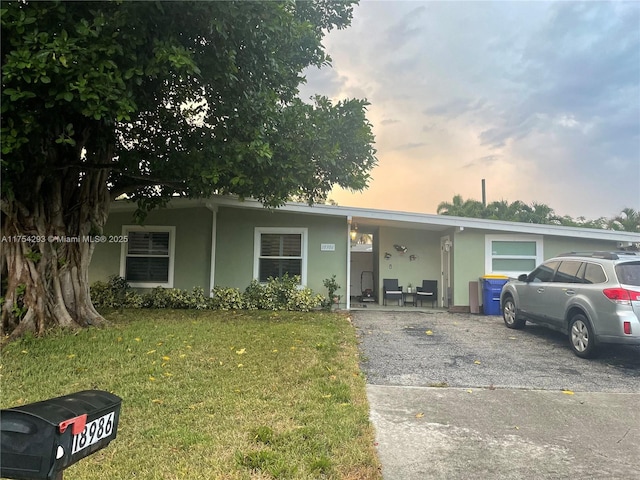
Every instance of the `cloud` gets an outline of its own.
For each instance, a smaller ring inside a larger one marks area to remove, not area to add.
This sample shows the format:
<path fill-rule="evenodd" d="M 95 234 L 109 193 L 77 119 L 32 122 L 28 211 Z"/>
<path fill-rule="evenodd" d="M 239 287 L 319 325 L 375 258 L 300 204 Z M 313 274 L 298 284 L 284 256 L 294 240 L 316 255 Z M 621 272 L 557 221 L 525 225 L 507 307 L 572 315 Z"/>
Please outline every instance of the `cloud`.
<path fill-rule="evenodd" d="M 428 145 L 426 142 L 421 142 L 417 143 L 409 143 L 397 146 L 393 149 L 398 150 L 408 150 L 415 149 Z"/>
<path fill-rule="evenodd" d="M 476 159 L 462 166 L 462 168 L 485 167 L 489 165 L 494 164 L 502 160 L 502 155 L 488 155 Z"/>
<path fill-rule="evenodd" d="M 307 101 L 311 97 L 317 94 L 324 95 L 333 96 L 332 92 L 340 91 L 347 80 L 339 74 L 337 70 L 329 68 L 318 68 L 314 67 L 308 69 L 304 72 L 305 82 L 299 88 L 300 92 L 299 97 L 303 100 Z"/>
<path fill-rule="evenodd" d="M 335 68 L 329 73 L 309 72 L 306 91 L 324 94 L 332 98 L 358 97 L 370 100 L 369 117 L 374 127 L 379 165 L 372 173 L 371 189 L 361 194 L 339 193 L 339 204 L 434 213 L 437 204 L 459 194 L 466 198 L 479 198 L 479 179 L 487 178 L 488 193 L 503 199 L 545 203 L 561 214 L 591 218 L 614 215 L 625 206 L 640 208 L 640 2 L 431 2 L 364 1 L 355 9 L 352 27 L 331 33 L 324 41 Z M 424 175 L 416 175 L 416 168 L 424 169 Z"/>
<path fill-rule="evenodd" d="M 438 103 L 423 110 L 422 113 L 427 116 L 440 116 L 450 118 L 454 118 L 467 113 L 477 112 L 483 109 L 486 105 L 486 101 L 480 98 L 457 98 L 449 101 Z"/>
<path fill-rule="evenodd" d="M 411 43 L 419 36 L 423 30 L 421 20 L 422 15 L 426 12 L 426 6 L 420 6 L 410 10 L 385 30 L 383 35 L 385 48 L 391 51 L 395 51 Z"/>
<path fill-rule="evenodd" d="M 628 110 L 636 120 L 631 128 L 638 130 L 640 118 L 640 89 L 640 23 L 639 8 L 602 2 L 579 3 L 563 2 L 552 5 L 547 18 L 529 38 L 525 47 L 520 53 L 522 61 L 513 69 L 512 78 L 518 85 L 519 101 L 511 103 L 496 120 L 494 125 L 483 133 L 481 139 L 484 143 L 501 146 L 510 140 L 522 138 L 537 129 L 552 131 L 558 126 L 550 118 L 571 118 L 575 125 L 591 125 L 597 128 L 605 122 L 619 122 L 621 112 Z M 563 133 L 556 130 L 555 135 Z"/>

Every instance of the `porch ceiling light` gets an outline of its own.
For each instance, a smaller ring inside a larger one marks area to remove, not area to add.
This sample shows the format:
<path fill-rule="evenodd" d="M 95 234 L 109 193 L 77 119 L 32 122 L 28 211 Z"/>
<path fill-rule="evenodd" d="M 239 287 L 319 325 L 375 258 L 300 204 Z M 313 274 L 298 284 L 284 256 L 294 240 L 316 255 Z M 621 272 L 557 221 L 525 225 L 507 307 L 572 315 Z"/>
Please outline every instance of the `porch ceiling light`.
<path fill-rule="evenodd" d="M 355 242 L 358 234 L 358 229 L 357 224 L 353 224 L 353 225 L 350 231 L 350 238 L 352 242 Z"/>

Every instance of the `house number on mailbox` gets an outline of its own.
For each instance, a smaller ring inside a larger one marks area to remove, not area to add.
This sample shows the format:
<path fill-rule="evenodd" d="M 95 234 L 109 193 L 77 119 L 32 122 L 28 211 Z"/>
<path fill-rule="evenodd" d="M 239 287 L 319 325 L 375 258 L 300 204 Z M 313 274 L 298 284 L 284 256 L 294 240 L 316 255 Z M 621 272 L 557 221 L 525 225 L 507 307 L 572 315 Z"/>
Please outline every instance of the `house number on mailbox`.
<path fill-rule="evenodd" d="M 98 442 L 98 441 L 111 435 L 113 431 L 114 417 L 114 411 L 91 422 L 87 423 L 82 433 L 74 436 L 73 441 L 72 454 L 74 454 Z"/>

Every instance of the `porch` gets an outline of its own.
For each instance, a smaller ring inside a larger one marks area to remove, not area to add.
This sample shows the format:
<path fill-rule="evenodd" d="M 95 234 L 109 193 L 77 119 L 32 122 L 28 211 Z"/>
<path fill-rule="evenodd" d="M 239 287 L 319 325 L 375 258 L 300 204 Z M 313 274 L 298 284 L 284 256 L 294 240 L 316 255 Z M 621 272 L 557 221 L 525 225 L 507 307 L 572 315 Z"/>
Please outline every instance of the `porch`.
<path fill-rule="evenodd" d="M 350 303 L 350 310 L 357 311 L 376 311 L 399 312 L 406 312 L 437 313 L 448 312 L 450 309 L 437 306 L 432 307 L 430 303 L 426 302 L 422 305 L 407 302 L 406 304 L 400 303 L 399 305 L 398 301 L 388 301 L 386 305 L 373 301 L 368 301 L 364 302 L 360 300 L 360 297 L 352 296 Z M 346 309 L 346 304 L 342 302 L 338 305 L 338 309 Z"/>

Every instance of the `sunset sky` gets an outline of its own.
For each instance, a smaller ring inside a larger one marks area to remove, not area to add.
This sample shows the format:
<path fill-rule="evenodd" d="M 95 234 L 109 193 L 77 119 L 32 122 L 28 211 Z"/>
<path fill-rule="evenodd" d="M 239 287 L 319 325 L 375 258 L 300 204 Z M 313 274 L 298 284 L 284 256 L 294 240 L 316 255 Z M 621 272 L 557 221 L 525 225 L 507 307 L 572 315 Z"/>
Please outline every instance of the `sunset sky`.
<path fill-rule="evenodd" d="M 640 2 L 440 2 L 363 0 L 355 9 L 351 28 L 330 32 L 323 42 L 333 61 L 332 68 L 307 70 L 307 84 L 300 89 L 303 99 L 317 93 L 334 99 L 365 98 L 371 103 L 368 114 L 376 139 L 378 167 L 373 170 L 369 189 L 360 194 L 336 190 L 329 196 L 340 205 L 426 213 L 435 213 L 440 201 L 449 201 L 457 194 L 481 201 L 481 180 L 486 179 L 487 202 L 499 200 L 547 203 L 557 214 L 590 219 L 616 216 L 624 206 L 640 210 Z"/>

